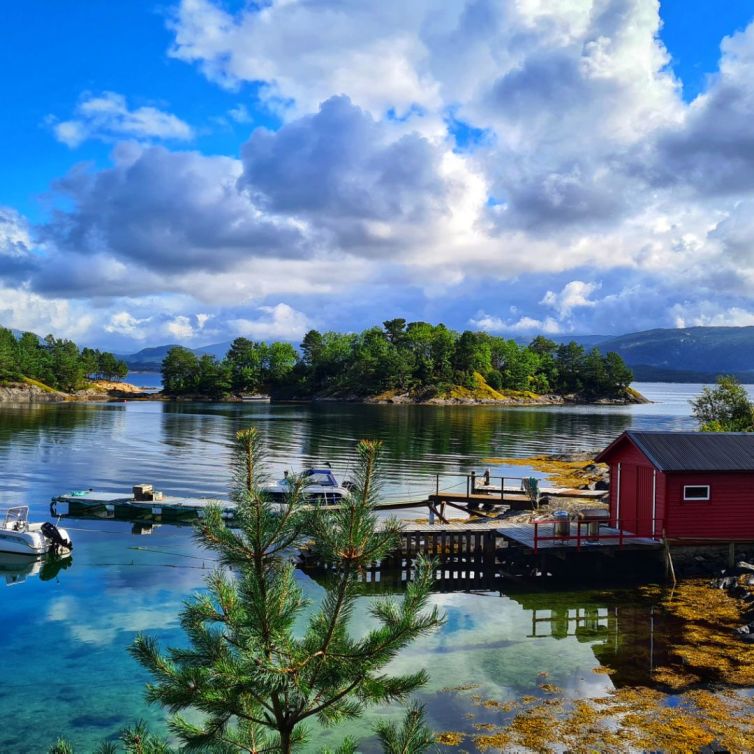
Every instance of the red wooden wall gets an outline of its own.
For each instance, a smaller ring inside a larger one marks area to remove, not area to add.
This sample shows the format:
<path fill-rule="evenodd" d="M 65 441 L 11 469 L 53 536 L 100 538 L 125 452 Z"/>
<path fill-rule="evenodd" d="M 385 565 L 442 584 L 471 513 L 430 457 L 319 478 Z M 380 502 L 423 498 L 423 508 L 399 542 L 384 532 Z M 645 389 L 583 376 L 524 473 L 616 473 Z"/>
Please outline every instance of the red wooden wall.
<path fill-rule="evenodd" d="M 668 504 L 667 535 L 674 538 L 714 538 L 728 541 L 754 539 L 754 473 L 719 473 L 677 473 L 667 474 L 667 500 Z M 683 502 L 683 485 L 710 485 L 710 501 Z"/>

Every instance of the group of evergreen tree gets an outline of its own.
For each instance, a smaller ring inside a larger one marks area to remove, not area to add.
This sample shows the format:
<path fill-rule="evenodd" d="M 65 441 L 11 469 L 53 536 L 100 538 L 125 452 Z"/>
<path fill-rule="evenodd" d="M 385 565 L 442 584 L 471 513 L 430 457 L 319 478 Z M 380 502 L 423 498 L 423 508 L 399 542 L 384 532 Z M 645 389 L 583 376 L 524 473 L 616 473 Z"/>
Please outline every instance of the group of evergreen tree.
<path fill-rule="evenodd" d="M 0 327 L 0 382 L 17 381 L 24 377 L 37 380 L 51 387 L 68 392 L 80 387 L 86 378 L 123 379 L 129 372 L 124 361 L 118 359 L 111 353 L 88 348 L 80 349 L 73 341 L 56 338 L 50 335 L 43 339 L 30 332 L 23 333 L 18 337 L 9 329 Z"/>
<path fill-rule="evenodd" d="M 290 343 L 277 342 L 269 344 L 251 341 L 242 337 L 234 340 L 225 358 L 219 361 L 213 356 L 206 354 L 199 356 L 187 348 L 175 347 L 170 350 L 163 361 L 161 367 L 164 392 L 171 395 L 199 395 L 218 398 L 231 393 L 238 395 L 283 387 L 298 361 L 297 351 Z"/>
<path fill-rule="evenodd" d="M 165 392 L 172 395 L 201 395 L 219 397 L 225 394 L 265 391 L 287 396 L 342 395 L 374 395 L 390 390 L 439 395 L 457 385 L 474 388 L 480 374 L 493 389 L 576 395 L 586 400 L 622 397 L 633 375 L 618 354 L 610 353 L 604 355 L 596 348 L 588 351 L 575 342 L 560 345 L 540 335 L 527 346 L 483 332 L 455 332 L 442 325 L 393 319 L 357 334 L 310 330 L 302 340 L 300 354 L 288 343 L 255 343 L 243 338 L 235 339 L 225 359 L 219 361 L 210 356 L 197 356 L 186 348 L 172 348 L 161 365 Z"/>

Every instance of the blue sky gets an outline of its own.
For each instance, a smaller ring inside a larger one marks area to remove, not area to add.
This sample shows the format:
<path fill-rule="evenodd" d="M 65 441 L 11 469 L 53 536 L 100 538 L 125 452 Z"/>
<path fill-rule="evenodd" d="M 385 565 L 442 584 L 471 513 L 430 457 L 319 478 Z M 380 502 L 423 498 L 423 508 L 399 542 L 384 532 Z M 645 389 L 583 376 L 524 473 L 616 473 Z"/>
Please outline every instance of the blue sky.
<path fill-rule="evenodd" d="M 704 324 L 754 324 L 753 143 L 749 132 L 754 113 L 754 2 L 688 0 L 457 0 L 344 4 L 336 0 L 254 3 L 209 0 L 43 3 L 31 0 L 0 9 L 3 110 L 0 126 L 0 323 L 126 351 L 167 342 L 201 345 L 242 336 L 298 340 L 308 327 L 351 331 L 397 315 L 512 335 L 601 333 Z"/>

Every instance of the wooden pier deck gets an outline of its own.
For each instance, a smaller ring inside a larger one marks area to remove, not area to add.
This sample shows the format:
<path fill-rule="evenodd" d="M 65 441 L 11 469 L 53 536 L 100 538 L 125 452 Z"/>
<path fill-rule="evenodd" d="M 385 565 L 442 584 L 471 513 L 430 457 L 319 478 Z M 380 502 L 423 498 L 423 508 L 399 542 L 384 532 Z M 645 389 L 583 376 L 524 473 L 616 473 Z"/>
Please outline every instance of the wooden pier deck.
<path fill-rule="evenodd" d="M 519 488 L 507 488 L 503 491 L 491 492 L 445 492 L 433 493 L 428 496 L 427 502 L 439 509 L 444 505 L 449 505 L 453 507 L 460 505 L 481 508 L 488 507 L 507 506 L 515 510 L 531 509 L 534 505 L 531 496 Z M 563 488 L 547 487 L 539 490 L 541 496 L 577 499 L 593 502 L 599 502 L 605 498 L 608 493 L 604 491 L 592 490 L 581 490 L 573 488 Z"/>
<path fill-rule="evenodd" d="M 604 525 L 600 525 L 598 533 L 590 536 L 586 522 L 570 521 L 568 534 L 560 535 L 556 534 L 558 522 L 549 521 L 524 523 L 520 522 L 498 522 L 498 534 L 511 543 L 530 549 L 535 553 L 541 550 L 556 550 L 570 549 L 575 550 L 601 548 L 642 549 L 660 549 L 663 543 L 658 539 L 637 536 L 629 532 Z"/>
<path fill-rule="evenodd" d="M 208 506 L 215 505 L 220 507 L 224 518 L 230 519 L 235 516 L 236 504 L 227 500 L 210 498 L 194 498 L 163 495 L 159 500 L 137 500 L 128 493 L 87 490 L 52 497 L 51 509 L 56 510 L 59 503 L 67 505 L 68 513 L 100 511 L 103 515 L 119 516 L 157 517 L 165 519 L 202 518 Z"/>

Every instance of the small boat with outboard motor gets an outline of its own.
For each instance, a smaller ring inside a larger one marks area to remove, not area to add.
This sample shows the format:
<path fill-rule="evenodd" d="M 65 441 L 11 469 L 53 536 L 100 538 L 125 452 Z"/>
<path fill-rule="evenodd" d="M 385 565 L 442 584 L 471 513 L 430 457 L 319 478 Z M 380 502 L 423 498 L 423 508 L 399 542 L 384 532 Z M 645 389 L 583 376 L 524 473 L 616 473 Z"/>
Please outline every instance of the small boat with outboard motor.
<path fill-rule="evenodd" d="M 340 483 L 329 466 L 307 468 L 300 474 L 303 484 L 303 492 L 307 501 L 313 503 L 327 505 L 337 504 L 350 493 L 351 486 L 349 482 Z M 264 485 L 263 490 L 273 501 L 282 503 L 290 493 L 294 478 L 286 471 L 284 478 L 273 483 Z"/>
<path fill-rule="evenodd" d="M 63 554 L 71 551 L 73 546 L 67 531 L 49 522 L 33 523 L 28 520 L 28 506 L 9 507 L 5 512 L 0 512 L 0 552 L 20 554 L 35 557 L 40 557 L 48 553 L 55 554 Z"/>

